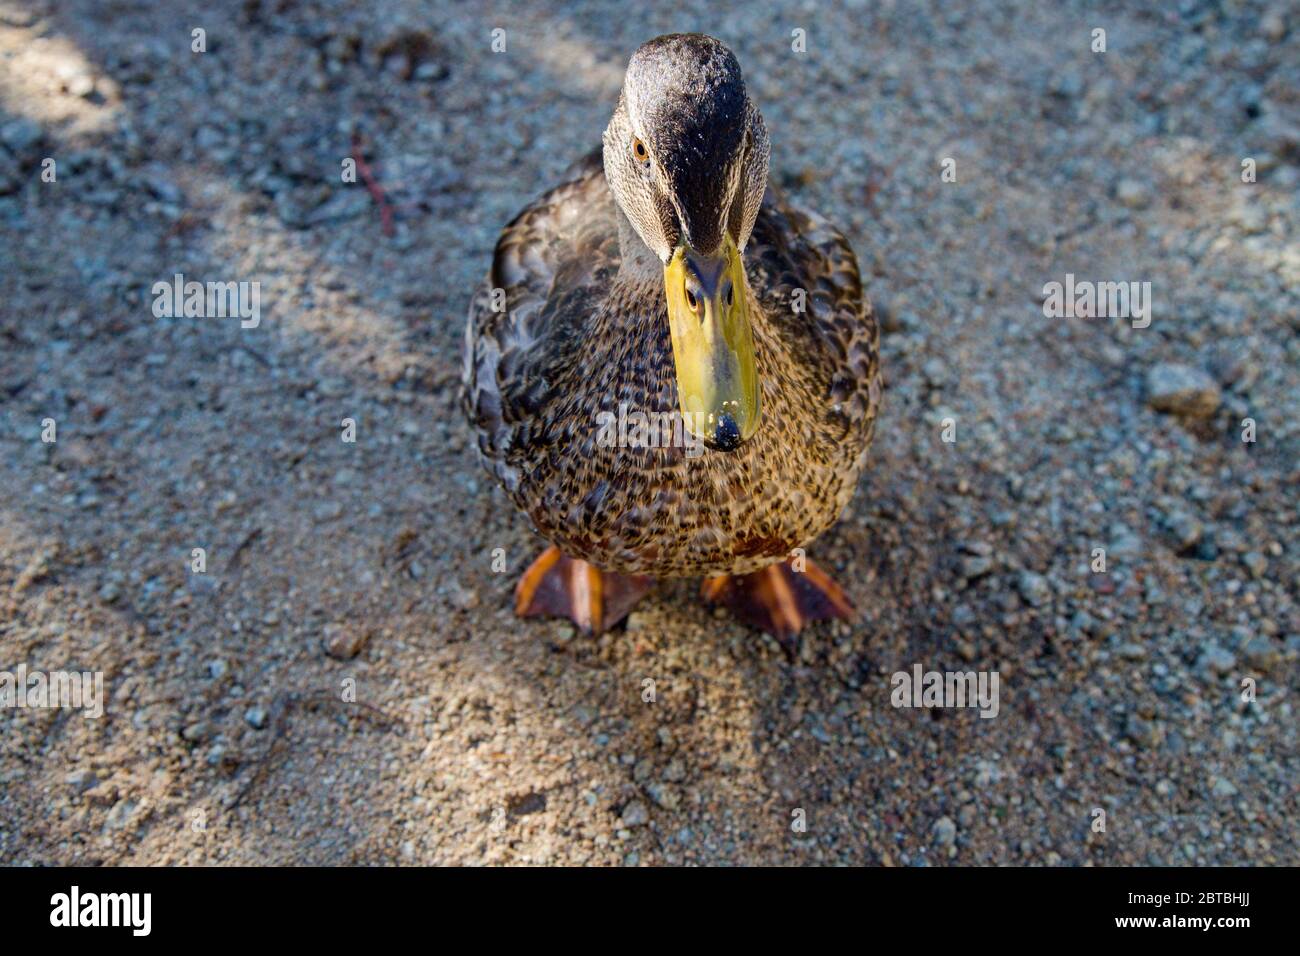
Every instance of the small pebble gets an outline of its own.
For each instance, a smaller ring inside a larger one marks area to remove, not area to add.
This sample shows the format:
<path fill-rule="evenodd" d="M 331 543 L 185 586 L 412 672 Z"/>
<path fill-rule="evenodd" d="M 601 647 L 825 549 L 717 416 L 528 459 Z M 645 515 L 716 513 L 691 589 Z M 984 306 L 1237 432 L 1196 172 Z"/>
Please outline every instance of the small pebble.
<path fill-rule="evenodd" d="M 1051 599 L 1051 588 L 1046 578 L 1042 575 L 1026 570 L 1021 572 L 1017 575 L 1016 582 L 1017 588 L 1022 598 L 1032 607 L 1041 607 Z"/>
<path fill-rule="evenodd" d="M 1146 381 L 1147 402 L 1155 410 L 1192 418 L 1207 418 L 1217 410 L 1222 399 L 1218 384 L 1203 370 L 1180 364 L 1159 363 L 1148 370 Z"/>
<path fill-rule="evenodd" d="M 323 645 L 326 652 L 329 656 L 339 660 L 349 660 L 355 658 L 367 643 L 368 635 L 364 630 L 357 628 L 346 628 L 337 624 L 327 624 L 324 630 L 323 637 Z"/>
<path fill-rule="evenodd" d="M 623 827 L 630 828 L 645 825 L 650 818 L 645 803 L 639 800 L 633 800 L 625 806 L 620 817 L 620 822 Z"/>
<path fill-rule="evenodd" d="M 1124 179 L 1117 184 L 1115 192 L 1116 199 L 1123 205 L 1129 208 L 1137 209 L 1146 207 L 1150 201 L 1150 193 L 1142 183 L 1129 179 Z"/>
<path fill-rule="evenodd" d="M 942 816 L 933 825 L 933 833 L 936 844 L 940 846 L 950 846 L 956 841 L 957 827 L 953 820 L 947 816 Z"/>
<path fill-rule="evenodd" d="M 1221 675 L 1230 672 L 1236 665 L 1236 659 L 1234 655 L 1217 644 L 1209 644 L 1203 651 L 1197 662 L 1197 669 L 1206 672 Z"/>

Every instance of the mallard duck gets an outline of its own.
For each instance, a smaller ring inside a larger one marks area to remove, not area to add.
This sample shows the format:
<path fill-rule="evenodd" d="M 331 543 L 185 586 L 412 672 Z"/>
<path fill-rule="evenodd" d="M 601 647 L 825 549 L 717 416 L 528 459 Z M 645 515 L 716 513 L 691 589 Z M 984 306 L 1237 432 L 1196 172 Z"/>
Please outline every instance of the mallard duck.
<path fill-rule="evenodd" d="M 871 442 L 881 395 L 877 325 L 861 285 L 856 259 L 844 235 L 822 218 L 782 201 L 767 185 L 769 141 L 760 113 L 749 98 L 735 55 L 717 39 L 699 34 L 673 34 L 652 39 L 634 52 L 601 148 L 573 166 L 559 184 L 527 207 L 502 231 L 487 279 L 471 302 L 466 333 L 463 400 L 485 466 L 551 545 L 525 572 L 516 587 L 517 614 L 567 616 L 585 630 L 596 633 L 620 621 L 659 578 L 704 577 L 704 599 L 728 604 L 744 619 L 790 645 L 807 620 L 855 615 L 845 593 L 806 557 L 803 548 L 835 522 L 853 494 Z"/>

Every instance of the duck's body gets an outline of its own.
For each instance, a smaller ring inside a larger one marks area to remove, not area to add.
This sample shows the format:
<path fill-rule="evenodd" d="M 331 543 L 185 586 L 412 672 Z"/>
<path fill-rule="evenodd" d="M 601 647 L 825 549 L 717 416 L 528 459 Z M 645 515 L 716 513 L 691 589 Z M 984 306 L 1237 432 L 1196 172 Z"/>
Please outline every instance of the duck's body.
<path fill-rule="evenodd" d="M 471 304 L 466 337 L 463 398 L 486 466 L 554 548 L 526 574 L 518 593 L 519 613 L 558 612 L 598 631 L 633 603 L 651 577 L 716 576 L 705 593 L 768 608 L 748 618 L 784 636 L 810 617 L 848 614 L 847 601 L 825 575 L 765 572 L 829 528 L 850 500 L 865 461 L 881 396 L 877 328 L 848 241 L 824 220 L 786 205 L 765 188 L 768 140 L 729 51 L 712 38 L 689 35 L 657 38 L 637 51 L 601 155 L 589 157 L 506 227 L 498 242 L 489 276 Z M 677 425 L 646 434 L 640 424 Z"/>
<path fill-rule="evenodd" d="M 563 183 L 524 210 L 500 237 L 490 275 L 471 307 L 466 345 L 465 397 L 485 464 L 541 534 L 568 554 L 605 570 L 668 577 L 744 574 L 782 560 L 830 527 L 851 498 L 870 445 L 881 391 L 875 321 L 862 291 L 856 261 L 843 235 L 823 221 L 779 203 L 768 191 L 745 254 L 762 402 L 762 427 L 733 452 L 698 447 L 694 458 L 675 436 L 670 447 L 629 447 L 602 441 L 602 429 L 617 428 L 619 413 L 673 416 L 678 407 L 673 356 L 661 273 L 621 266 L 618 211 L 595 156 Z M 492 289 L 505 290 L 505 312 L 492 311 Z M 805 312 L 795 312 L 796 289 L 807 290 Z"/>

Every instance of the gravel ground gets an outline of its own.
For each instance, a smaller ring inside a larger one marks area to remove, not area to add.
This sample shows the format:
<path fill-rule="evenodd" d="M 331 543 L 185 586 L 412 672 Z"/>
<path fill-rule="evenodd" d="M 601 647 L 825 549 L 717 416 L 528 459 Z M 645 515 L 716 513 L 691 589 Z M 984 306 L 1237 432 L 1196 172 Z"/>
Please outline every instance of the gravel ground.
<path fill-rule="evenodd" d="M 748 4 L 723 14 L 719 4 L 529 3 L 0 1 L 0 668 L 103 670 L 107 697 L 102 720 L 63 710 L 0 710 L 0 860 L 7 863 L 1098 864 L 1300 864 L 1296 691 L 1300 685 L 1300 335 L 1300 24 L 1285 4 L 1187 2 L 1143 13 L 1115 3 Z M 512 618 L 513 579 L 543 545 L 476 464 L 456 398 L 463 317 L 501 225 L 600 139 L 628 56 L 645 39 L 674 29 L 713 32 L 736 50 L 773 139 L 772 180 L 846 229 L 883 318 L 887 398 L 870 465 L 850 510 L 810 551 L 864 611 L 860 624 L 813 627 L 793 662 L 770 640 L 700 606 L 691 582 L 663 585 L 619 630 L 591 640 L 560 623 Z M 891 707 L 891 674 L 922 669 L 997 671 L 1000 713 Z M 188 279 L 260 282 L 261 319 L 155 317 L 151 286 L 180 272 Z M 1076 279 L 1151 282 L 1153 321 L 1043 315 L 1044 284 Z M 387 197 L 391 227 L 364 186 L 339 175 L 354 148 Z"/>

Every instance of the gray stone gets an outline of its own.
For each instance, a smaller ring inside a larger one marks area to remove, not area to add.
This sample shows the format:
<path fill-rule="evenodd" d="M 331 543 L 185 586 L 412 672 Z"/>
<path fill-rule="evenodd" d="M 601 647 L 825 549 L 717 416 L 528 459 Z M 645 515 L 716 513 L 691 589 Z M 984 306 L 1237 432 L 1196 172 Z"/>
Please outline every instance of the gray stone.
<path fill-rule="evenodd" d="M 1205 418 L 1211 416 L 1219 407 L 1221 400 L 1221 392 L 1214 380 L 1203 370 L 1176 363 L 1159 363 L 1148 370 L 1146 380 L 1147 402 L 1155 410 L 1192 418 Z"/>
<path fill-rule="evenodd" d="M 1278 661 L 1278 650 L 1274 642 L 1266 637 L 1255 637 L 1246 644 L 1242 652 L 1244 660 L 1252 668 L 1262 672 L 1268 672 Z"/>
<path fill-rule="evenodd" d="M 105 830 L 119 830 L 125 828 L 130 821 L 137 805 L 133 800 L 123 799 L 116 803 L 108 813 L 104 826 Z"/>
<path fill-rule="evenodd" d="M 1194 515 L 1182 510 L 1176 510 L 1164 515 L 1164 521 L 1165 525 L 1174 537 L 1178 550 L 1185 551 L 1193 549 L 1201 540 L 1204 530 L 1204 526 Z"/>
<path fill-rule="evenodd" d="M 65 782 L 76 791 L 83 793 L 95 787 L 98 783 L 96 775 L 90 770 L 86 768 L 79 768 L 68 773 L 64 778 Z"/>
<path fill-rule="evenodd" d="M 957 832 L 957 827 L 953 820 L 947 816 L 943 816 L 936 821 L 932 829 L 935 843 L 940 846 L 950 846 L 954 844 Z"/>
<path fill-rule="evenodd" d="M 1230 798 L 1238 794 L 1238 789 L 1228 780 L 1221 776 L 1214 776 L 1211 780 L 1211 793 L 1215 798 L 1224 799 Z"/>
<path fill-rule="evenodd" d="M 1130 179 L 1120 180 L 1116 187 L 1115 196 L 1120 203 L 1129 208 L 1142 208 L 1148 205 L 1150 201 L 1150 193 L 1142 183 Z"/>
<path fill-rule="evenodd" d="M 1139 557 L 1143 552 L 1142 540 L 1125 525 L 1118 523 L 1112 526 L 1110 533 L 1110 543 L 1108 549 L 1108 557 L 1125 559 Z"/>
<path fill-rule="evenodd" d="M 630 828 L 645 825 L 649 819 L 648 811 L 644 802 L 639 800 L 633 800 L 624 807 L 619 821 L 623 827 Z"/>
<path fill-rule="evenodd" d="M 1210 644 L 1205 647 L 1196 664 L 1198 670 L 1210 673 L 1221 675 L 1231 671 L 1236 664 L 1236 659 L 1234 655 L 1217 644 Z"/>
<path fill-rule="evenodd" d="M 1215 541 L 1219 548 L 1225 551 L 1239 554 L 1247 551 L 1248 545 L 1243 535 L 1234 528 L 1226 527 L 1218 527 L 1215 532 Z"/>
<path fill-rule="evenodd" d="M 1041 607 L 1051 599 L 1051 588 L 1048 581 L 1044 576 L 1027 570 L 1019 572 L 1016 580 L 1017 588 L 1022 598 L 1032 607 Z"/>
<path fill-rule="evenodd" d="M 969 581 L 977 579 L 990 573 L 993 569 L 993 561 L 987 557 L 971 555 L 966 555 L 961 558 L 959 565 L 959 572 L 962 578 Z"/>
<path fill-rule="evenodd" d="M 1152 721 L 1143 718 L 1136 714 L 1129 714 L 1124 729 L 1124 736 L 1141 747 L 1148 748 L 1155 746 L 1159 743 L 1159 736 L 1157 725 Z"/>

